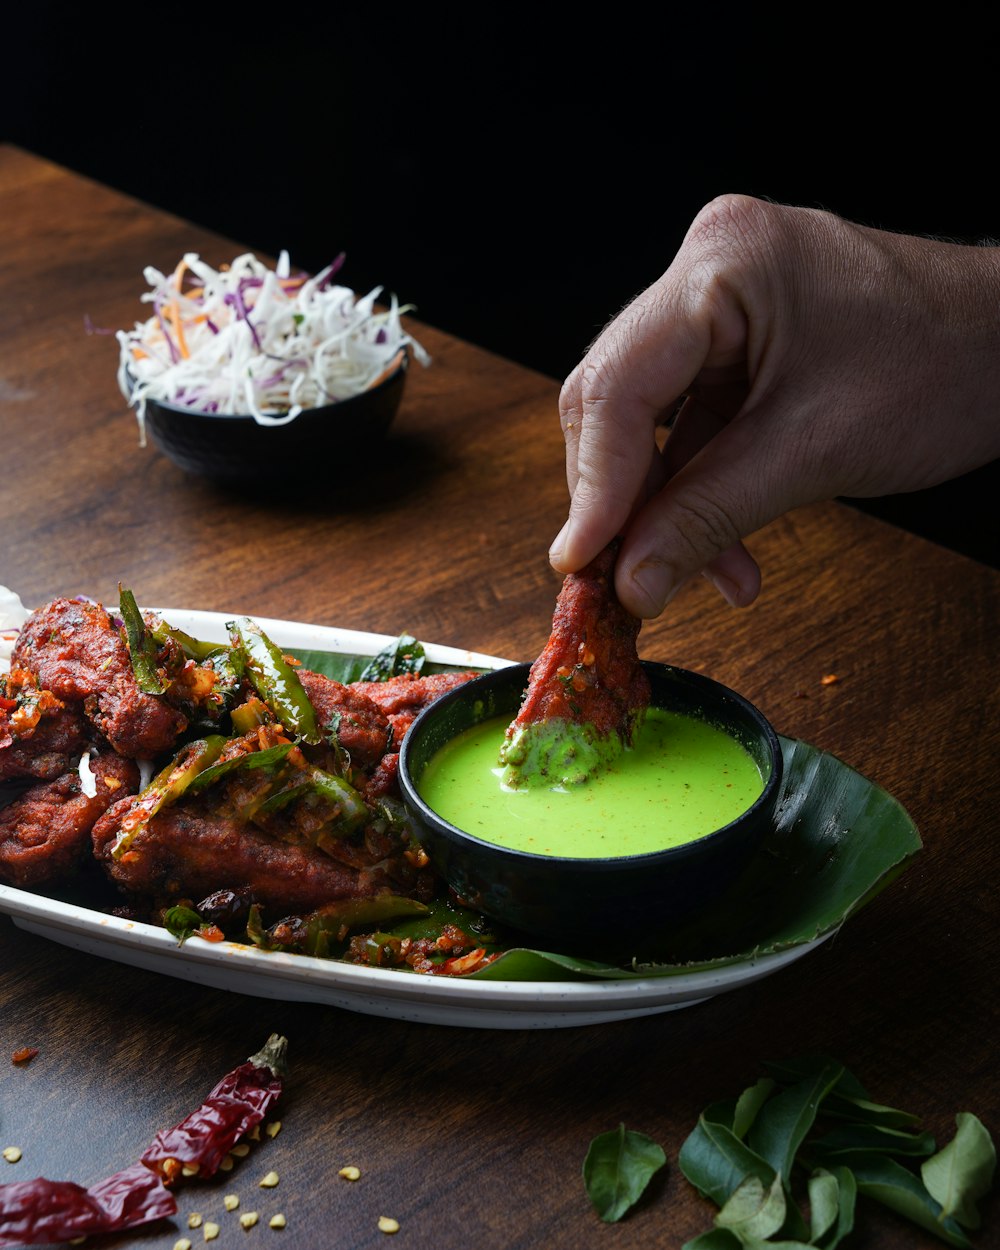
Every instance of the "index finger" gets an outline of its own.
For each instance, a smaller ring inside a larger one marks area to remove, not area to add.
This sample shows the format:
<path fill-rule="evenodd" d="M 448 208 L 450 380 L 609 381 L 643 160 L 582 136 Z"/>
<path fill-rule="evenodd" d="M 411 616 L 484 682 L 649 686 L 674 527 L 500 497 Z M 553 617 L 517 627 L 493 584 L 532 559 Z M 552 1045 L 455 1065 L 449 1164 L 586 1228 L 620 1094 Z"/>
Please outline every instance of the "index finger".
<path fill-rule="evenodd" d="M 742 308 L 717 284 L 698 282 L 683 248 L 671 268 L 608 326 L 567 381 L 560 397 L 561 420 L 567 444 L 567 476 L 571 494 L 569 519 L 550 550 L 550 561 L 563 573 L 581 568 L 621 531 L 641 499 L 651 459 L 655 452 L 655 428 L 662 416 L 689 387 L 706 364 L 727 363 L 742 353 L 746 332 Z"/>

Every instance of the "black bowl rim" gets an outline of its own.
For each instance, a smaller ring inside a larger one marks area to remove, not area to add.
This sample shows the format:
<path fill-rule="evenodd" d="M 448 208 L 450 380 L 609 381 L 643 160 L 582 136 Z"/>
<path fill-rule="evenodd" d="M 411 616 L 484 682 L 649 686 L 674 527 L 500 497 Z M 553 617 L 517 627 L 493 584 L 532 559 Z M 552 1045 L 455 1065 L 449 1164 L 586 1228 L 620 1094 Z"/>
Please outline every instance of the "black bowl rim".
<path fill-rule="evenodd" d="M 303 409 L 292 421 L 328 412 L 339 411 L 344 407 L 380 393 L 407 373 L 410 356 L 409 348 L 404 346 L 402 356 L 396 368 L 362 392 L 326 404 Z M 185 417 L 234 423 L 239 422 L 250 422 L 261 428 L 282 429 L 281 425 L 261 425 L 251 413 L 209 412 L 159 399 L 148 395 L 145 400 L 147 414 L 152 407 L 167 414 L 174 414 Z M 133 402 L 130 395 L 127 401 L 131 407 Z M 271 416 L 283 416 L 288 415 L 279 413 Z M 284 422 L 289 425 L 293 422 Z"/>
<path fill-rule="evenodd" d="M 680 845 L 633 855 L 597 858 L 547 855 L 505 847 L 478 837 L 449 823 L 423 800 L 410 776 L 410 756 L 418 725 L 440 715 L 443 708 L 505 675 L 510 679 L 511 668 L 523 669 L 526 684 L 530 664 L 511 665 L 489 671 L 441 696 L 420 713 L 404 738 L 400 752 L 399 782 L 405 803 L 415 806 L 423 819 L 439 826 L 443 835 L 456 843 L 468 843 L 511 863 L 526 862 L 565 866 L 579 873 L 625 870 L 645 866 L 654 867 L 704 853 L 716 842 L 730 839 L 735 825 L 750 821 L 763 809 L 773 806 L 782 780 L 783 756 L 777 733 L 769 721 L 757 707 L 737 691 L 705 675 L 657 661 L 641 661 L 644 668 L 655 670 L 713 696 L 734 703 L 759 726 L 771 758 L 771 772 L 757 800 L 727 824 Z"/>

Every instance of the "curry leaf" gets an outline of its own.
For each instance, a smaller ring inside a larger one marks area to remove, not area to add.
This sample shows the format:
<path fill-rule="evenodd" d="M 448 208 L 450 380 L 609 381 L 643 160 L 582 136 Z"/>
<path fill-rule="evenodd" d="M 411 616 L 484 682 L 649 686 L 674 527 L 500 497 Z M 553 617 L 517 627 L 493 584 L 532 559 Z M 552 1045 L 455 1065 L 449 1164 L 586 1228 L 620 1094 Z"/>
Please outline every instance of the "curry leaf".
<path fill-rule="evenodd" d="M 726 1124 L 714 1122 L 703 1112 L 696 1127 L 682 1145 L 678 1161 L 683 1174 L 702 1193 L 721 1207 L 741 1183 L 749 1176 L 755 1176 L 767 1187 L 773 1184 L 776 1173 L 769 1163 L 751 1150 Z"/>
<path fill-rule="evenodd" d="M 810 1208 L 811 1242 L 825 1250 L 834 1250 L 853 1229 L 857 1187 L 853 1174 L 848 1168 L 840 1166 L 830 1170 L 818 1169 L 809 1179 L 808 1188 Z"/>
<path fill-rule="evenodd" d="M 600 1218 L 606 1222 L 616 1222 L 638 1201 L 652 1177 L 666 1162 L 666 1157 L 661 1147 L 648 1136 L 632 1130 L 626 1130 L 623 1123 L 617 1129 L 597 1136 L 592 1141 L 583 1165 L 583 1178 L 588 1195 Z"/>
<path fill-rule="evenodd" d="M 360 680 L 381 682 L 402 674 L 419 674 L 424 664 L 425 654 L 423 645 L 410 635 L 403 633 L 374 657 L 361 673 Z"/>
<path fill-rule="evenodd" d="M 163 926 L 176 938 L 182 942 L 202 926 L 202 918 L 197 912 L 190 908 L 182 905 L 177 905 L 168 909 L 163 915 Z"/>
<path fill-rule="evenodd" d="M 806 1135 L 813 1126 L 820 1104 L 844 1072 L 843 1066 L 831 1061 L 813 1075 L 783 1090 L 768 1101 L 761 1109 L 751 1129 L 749 1143 L 753 1150 L 767 1161 L 772 1168 L 788 1180 L 798 1151 Z"/>
<path fill-rule="evenodd" d="M 996 1165 L 996 1151 L 989 1133 L 979 1119 L 971 1113 L 963 1112 L 956 1116 L 957 1131 L 953 1139 L 936 1154 L 921 1165 L 922 1178 L 930 1195 L 941 1204 L 943 1217 L 952 1216 L 966 1228 L 979 1229 L 981 1219 L 975 1203 L 991 1189 Z"/>
<path fill-rule="evenodd" d="M 845 1123 L 811 1144 L 810 1151 L 826 1160 L 837 1158 L 849 1163 L 849 1155 L 858 1151 L 887 1153 L 897 1156 L 918 1157 L 932 1155 L 936 1147 L 935 1139 L 930 1132 L 912 1133 L 877 1125 Z"/>
<path fill-rule="evenodd" d="M 759 1111 L 775 1089 L 775 1081 L 769 1078 L 762 1078 L 742 1093 L 736 1103 L 731 1126 L 736 1136 L 745 1139 L 753 1124 Z"/>
<path fill-rule="evenodd" d="M 786 1201 L 780 1175 L 776 1175 L 771 1185 L 767 1188 L 757 1176 L 749 1176 L 738 1186 L 716 1216 L 715 1221 L 718 1226 L 731 1229 L 743 1243 L 748 1238 L 767 1239 L 782 1228 L 786 1217 Z"/>
<path fill-rule="evenodd" d="M 740 1250 L 741 1243 L 734 1233 L 727 1229 L 716 1228 L 696 1237 L 682 1246 L 681 1250 Z"/>
<path fill-rule="evenodd" d="M 895 1161 L 885 1156 L 873 1154 L 852 1159 L 851 1167 L 857 1183 L 859 1193 L 879 1201 L 960 1250 L 971 1250 L 971 1244 L 955 1219 L 945 1214 L 939 1202 L 930 1195 L 921 1180 Z"/>

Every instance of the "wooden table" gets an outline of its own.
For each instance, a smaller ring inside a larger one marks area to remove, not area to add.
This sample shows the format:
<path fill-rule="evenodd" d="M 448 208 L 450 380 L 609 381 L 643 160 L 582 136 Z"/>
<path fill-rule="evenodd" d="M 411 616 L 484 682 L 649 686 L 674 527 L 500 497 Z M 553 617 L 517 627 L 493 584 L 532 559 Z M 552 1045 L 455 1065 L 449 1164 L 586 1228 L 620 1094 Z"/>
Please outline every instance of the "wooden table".
<path fill-rule="evenodd" d="M 999 574 L 835 503 L 803 509 L 771 525 L 750 542 L 766 574 L 763 597 L 752 610 L 729 610 L 706 584 L 693 584 L 641 636 L 642 654 L 708 673 L 744 691 L 782 731 L 828 749 L 898 796 L 920 826 L 926 847 L 906 874 L 823 946 L 771 978 L 683 1011 L 596 1027 L 529 1032 L 446 1028 L 228 994 L 79 954 L 0 922 L 0 1146 L 19 1144 L 24 1156 L 0 1181 L 43 1175 L 92 1183 L 135 1159 L 155 1129 L 174 1122 L 274 1028 L 289 1036 L 293 1073 L 281 1113 L 284 1129 L 229 1176 L 183 1191 L 178 1218 L 107 1243 L 170 1248 L 193 1210 L 222 1217 L 219 1247 L 269 1243 L 278 1235 L 262 1225 L 246 1235 L 221 1208 L 231 1190 L 249 1207 L 286 1213 L 285 1243 L 299 1247 L 383 1245 L 377 1216 L 395 1216 L 402 1247 L 672 1247 L 710 1227 L 713 1213 L 676 1167 L 677 1150 L 705 1105 L 751 1085 L 768 1059 L 821 1050 L 845 1061 L 880 1100 L 918 1112 L 942 1142 L 952 1134 L 954 1112 L 972 1109 L 1000 1135 L 998 906 L 1000 774 L 997 714 Z M 183 473 L 156 451 L 142 448 L 115 384 L 117 343 L 85 329 L 127 327 L 140 317 L 143 266 L 170 267 L 188 249 L 217 264 L 238 253 L 236 245 L 10 147 L 0 149 L 0 467 L 0 579 L 32 606 L 58 594 L 84 593 L 114 603 L 119 579 L 146 601 L 400 633 L 530 660 L 544 643 L 558 583 L 545 554 L 567 508 L 554 382 L 421 324 L 411 327 L 435 359 L 429 370 L 413 369 L 401 414 L 363 489 L 344 489 L 345 470 L 331 464 L 329 489 L 294 506 L 274 502 L 262 482 L 227 492 Z M 590 1138 L 623 1122 L 658 1139 L 671 1161 L 643 1205 L 618 1225 L 601 1225 L 589 1207 L 579 1173 Z M 940 1244 L 868 1203 L 851 1247 L 914 1247 Z M 5 1057 L 24 1044 L 40 1048 L 31 1065 L 15 1068 Z M 258 1173 L 274 1168 L 282 1179 L 271 1195 L 257 1188 Z M 363 1171 L 353 1186 L 336 1175 L 349 1162 Z M 992 1237 L 1000 1227 L 996 1199 L 985 1205 Z"/>

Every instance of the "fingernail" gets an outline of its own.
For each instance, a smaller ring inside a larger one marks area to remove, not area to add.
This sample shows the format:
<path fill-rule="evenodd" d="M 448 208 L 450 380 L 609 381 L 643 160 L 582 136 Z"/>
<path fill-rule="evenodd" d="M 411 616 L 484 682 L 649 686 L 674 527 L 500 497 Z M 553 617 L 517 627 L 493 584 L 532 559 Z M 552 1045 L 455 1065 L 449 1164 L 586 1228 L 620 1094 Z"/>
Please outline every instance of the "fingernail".
<path fill-rule="evenodd" d="M 705 577 L 723 597 L 730 606 L 737 607 L 742 605 L 743 593 L 739 585 L 728 577 L 706 569 L 702 571 Z"/>
<path fill-rule="evenodd" d="M 549 550 L 549 559 L 552 564 L 557 566 L 562 557 L 570 525 L 569 521 L 567 520 L 552 543 Z"/>
<path fill-rule="evenodd" d="M 629 575 L 636 588 L 640 599 L 645 601 L 640 616 L 647 619 L 659 615 L 668 600 L 675 590 L 670 568 L 662 561 L 654 557 L 648 557 L 634 566 Z"/>

